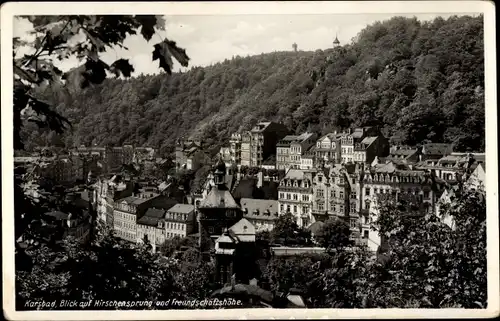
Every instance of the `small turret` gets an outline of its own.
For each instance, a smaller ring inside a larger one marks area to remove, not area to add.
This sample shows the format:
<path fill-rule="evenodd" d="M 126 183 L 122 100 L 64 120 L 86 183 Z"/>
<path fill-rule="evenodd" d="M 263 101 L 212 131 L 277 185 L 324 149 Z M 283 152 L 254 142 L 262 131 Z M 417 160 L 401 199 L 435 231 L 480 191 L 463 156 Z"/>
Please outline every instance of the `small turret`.
<path fill-rule="evenodd" d="M 333 42 L 333 46 L 334 48 L 340 46 L 340 41 L 338 39 L 337 34 Z"/>

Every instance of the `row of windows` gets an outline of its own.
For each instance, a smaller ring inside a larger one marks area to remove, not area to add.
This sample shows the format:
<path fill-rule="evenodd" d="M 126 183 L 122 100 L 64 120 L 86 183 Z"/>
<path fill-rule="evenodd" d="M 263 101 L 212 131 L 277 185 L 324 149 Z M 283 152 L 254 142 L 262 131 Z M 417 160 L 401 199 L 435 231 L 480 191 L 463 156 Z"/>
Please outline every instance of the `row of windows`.
<path fill-rule="evenodd" d="M 343 199 L 344 197 L 344 191 L 340 191 L 339 190 L 338 195 L 336 190 L 332 190 L 330 196 L 333 198 L 339 198 Z M 317 196 L 320 197 L 324 197 L 325 193 L 324 194 L 324 189 L 317 189 L 316 192 Z"/>
<path fill-rule="evenodd" d="M 166 222 L 166 227 L 167 229 L 171 229 L 184 230 L 186 225 L 187 224 L 177 223 Z"/>
<path fill-rule="evenodd" d="M 339 177 L 335 178 L 332 178 L 332 182 L 334 183 L 336 182 L 338 184 L 344 184 L 345 180 L 344 181 L 344 177 Z M 317 181 L 321 183 L 322 181 L 323 183 L 323 177 L 322 175 L 318 175 L 317 177 Z"/>
<path fill-rule="evenodd" d="M 300 194 L 294 193 L 286 193 L 280 192 L 279 194 L 279 198 L 285 200 L 283 199 L 298 201 L 300 196 Z M 310 200 L 309 195 L 307 195 L 303 194 L 301 198 L 302 201 L 307 202 Z"/>
<path fill-rule="evenodd" d="M 124 229 L 134 230 L 136 229 L 136 225 L 135 223 L 133 224 L 125 222 L 119 221 L 115 221 L 115 225 L 120 228 L 126 228 Z"/>
<path fill-rule="evenodd" d="M 336 147 L 336 146 L 335 142 L 332 142 L 331 144 L 327 142 L 317 142 L 316 147 L 317 145 L 317 148 L 329 149 L 327 148 L 335 149 Z"/>
<path fill-rule="evenodd" d="M 117 236 L 121 237 L 122 238 L 128 239 L 130 240 L 135 238 L 135 233 L 126 232 L 126 231 L 117 230 L 116 232 Z"/>
<path fill-rule="evenodd" d="M 366 187 L 365 190 L 365 195 L 368 196 L 372 195 L 372 190 L 374 194 L 388 194 L 390 193 L 395 194 L 397 191 L 390 188 L 385 188 L 387 189 L 381 188 L 372 188 Z M 413 189 L 409 188 L 410 189 L 406 190 L 408 193 L 416 195 L 421 193 L 421 190 L 417 188 Z M 424 189 L 423 194 L 424 199 L 428 199 L 430 195 L 430 192 Z M 400 188 L 400 192 L 405 192 L 405 188 Z"/>
<path fill-rule="evenodd" d="M 292 213 L 297 214 L 298 212 L 299 207 L 296 205 L 292 205 L 294 206 L 288 205 L 280 204 L 280 212 L 283 213 L 288 212 Z M 309 209 L 309 207 L 307 206 L 302 206 L 302 213 L 308 213 Z M 292 210 L 293 208 L 293 212 Z"/>
<path fill-rule="evenodd" d="M 306 180 L 304 181 L 293 180 L 293 183 L 291 179 L 281 180 L 280 186 L 294 187 L 298 187 L 309 188 L 310 186 L 309 181 Z"/>
<path fill-rule="evenodd" d="M 186 221 L 188 217 L 188 215 L 187 214 L 175 213 L 167 212 L 166 216 L 164 216 L 168 219 L 182 220 Z"/>
<path fill-rule="evenodd" d="M 341 151 L 342 154 L 352 154 L 353 152 L 353 147 L 344 147 L 346 148 L 342 148 Z"/>

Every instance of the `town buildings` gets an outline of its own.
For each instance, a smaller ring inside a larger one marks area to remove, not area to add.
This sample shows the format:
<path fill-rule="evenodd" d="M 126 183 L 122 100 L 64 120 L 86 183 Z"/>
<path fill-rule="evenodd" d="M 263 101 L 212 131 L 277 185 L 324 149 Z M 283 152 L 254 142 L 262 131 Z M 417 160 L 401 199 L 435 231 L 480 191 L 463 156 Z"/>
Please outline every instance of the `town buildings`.
<path fill-rule="evenodd" d="M 139 239 L 137 235 L 137 220 L 145 214 L 149 207 L 148 205 L 159 195 L 152 193 L 145 193 L 141 194 L 126 197 L 115 202 L 113 213 L 113 228 L 116 234 L 116 236 L 128 241 L 136 243 Z"/>
<path fill-rule="evenodd" d="M 289 169 L 285 176 L 280 182 L 278 190 L 279 214 L 291 213 L 295 218 L 298 225 L 306 227 L 313 222 L 312 212 L 313 200 L 313 187 L 312 182 L 314 173 L 302 171 L 298 169 Z"/>
<path fill-rule="evenodd" d="M 167 210 L 165 217 L 165 229 L 167 238 L 171 238 L 176 236 L 181 237 L 185 237 L 190 234 L 196 230 L 195 222 L 196 224 L 194 206 L 189 204 L 177 204 Z"/>
<path fill-rule="evenodd" d="M 278 218 L 279 212 L 279 205 L 278 201 L 274 200 L 253 199 L 249 198 L 242 198 L 240 201 L 240 205 L 243 212 L 243 217 L 249 221 L 255 228 L 256 232 L 263 231 L 271 231 L 274 227 L 274 221 Z"/>
<path fill-rule="evenodd" d="M 317 135 L 314 133 L 307 133 L 307 132 L 297 136 L 295 135 L 287 135 L 277 143 L 276 148 L 276 169 L 284 169 L 286 170 L 291 168 L 300 169 L 302 165 L 302 156 L 316 143 Z"/>
<path fill-rule="evenodd" d="M 209 157 L 203 149 L 203 141 L 185 140 L 187 141 L 178 141 L 176 145 L 175 154 L 175 158 L 176 168 L 181 169 L 193 170 L 194 171 L 201 167 L 203 165 L 209 163 Z"/>
<path fill-rule="evenodd" d="M 225 230 L 233 225 L 243 217 L 240 207 L 236 202 L 225 184 L 226 168 L 225 164 L 219 161 L 213 174 L 215 184 L 205 198 L 202 199 L 197 207 L 200 237 L 199 242 L 201 252 L 205 252 L 214 248 L 215 241 Z"/>
<path fill-rule="evenodd" d="M 165 218 L 165 210 L 161 209 L 152 208 L 148 208 L 143 216 L 137 219 L 137 242 L 149 242 L 152 247 L 152 251 L 156 252 L 160 246 L 164 243 L 166 239 Z"/>
<path fill-rule="evenodd" d="M 347 163 L 356 161 L 354 157 L 355 153 L 354 148 L 360 144 L 367 137 L 372 137 L 381 135 L 378 129 L 374 127 L 362 127 L 360 128 L 349 129 L 347 132 L 342 133 L 341 138 L 341 163 Z M 365 141 L 365 145 L 369 143 L 369 141 Z M 363 160 L 358 159 L 359 162 Z"/>
<path fill-rule="evenodd" d="M 339 133 L 335 132 L 327 134 L 319 138 L 316 143 L 315 152 L 315 163 L 319 165 L 324 165 L 330 163 L 339 163 L 341 158 L 341 138 L 343 134 Z"/>
<path fill-rule="evenodd" d="M 241 164 L 241 155 L 242 145 L 241 147 L 242 141 L 242 135 L 238 133 L 233 133 L 231 136 L 229 143 L 230 145 L 230 151 L 231 163 L 237 165 Z"/>
<path fill-rule="evenodd" d="M 267 122 L 260 122 L 250 130 L 250 135 L 251 139 L 250 146 L 250 166 L 255 167 L 260 167 L 263 161 L 276 152 L 275 151 L 277 142 L 288 133 L 288 129 L 281 123 Z"/>

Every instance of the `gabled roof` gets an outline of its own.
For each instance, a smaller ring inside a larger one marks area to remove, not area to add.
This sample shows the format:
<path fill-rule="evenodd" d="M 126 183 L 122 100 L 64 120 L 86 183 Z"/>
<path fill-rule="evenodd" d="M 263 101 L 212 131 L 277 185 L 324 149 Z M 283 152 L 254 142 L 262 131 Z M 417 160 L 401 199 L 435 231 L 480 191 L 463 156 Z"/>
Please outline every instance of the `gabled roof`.
<path fill-rule="evenodd" d="M 229 231 L 233 232 L 236 236 L 241 235 L 255 235 L 255 228 L 247 219 L 243 218 L 229 228 Z"/>
<path fill-rule="evenodd" d="M 369 136 L 371 137 L 366 137 L 360 142 L 363 144 L 365 144 L 369 146 L 371 144 L 379 137 L 377 136 Z"/>

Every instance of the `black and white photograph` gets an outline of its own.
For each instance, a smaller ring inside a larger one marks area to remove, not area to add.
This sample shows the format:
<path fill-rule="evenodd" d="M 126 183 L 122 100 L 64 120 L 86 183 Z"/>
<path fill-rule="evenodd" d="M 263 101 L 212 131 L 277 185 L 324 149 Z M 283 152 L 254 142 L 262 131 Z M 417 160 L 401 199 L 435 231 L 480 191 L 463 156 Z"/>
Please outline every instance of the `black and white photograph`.
<path fill-rule="evenodd" d="M 11 320 L 142 319 L 194 319 L 286 317 L 384 317 L 499 316 L 498 188 L 495 17 L 493 3 L 484 1 L 270 2 L 143 3 L 8 3 L 2 6 L 2 202 L 4 315 Z"/>

